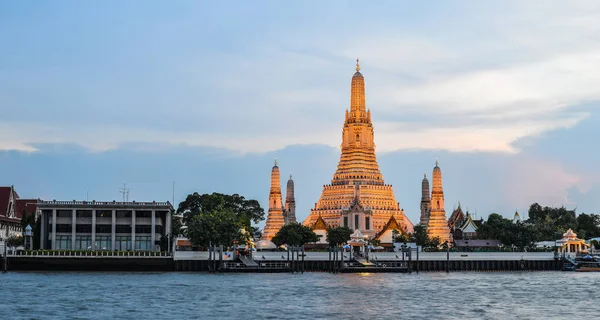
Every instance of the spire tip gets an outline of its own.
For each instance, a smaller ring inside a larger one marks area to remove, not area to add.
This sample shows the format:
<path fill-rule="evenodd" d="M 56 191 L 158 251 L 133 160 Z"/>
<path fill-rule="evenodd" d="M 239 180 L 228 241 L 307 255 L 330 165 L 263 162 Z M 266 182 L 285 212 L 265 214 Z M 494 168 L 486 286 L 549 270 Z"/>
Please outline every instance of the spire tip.
<path fill-rule="evenodd" d="M 359 72 L 360 70 L 359 60 L 357 57 L 356 64 L 356 71 Z"/>

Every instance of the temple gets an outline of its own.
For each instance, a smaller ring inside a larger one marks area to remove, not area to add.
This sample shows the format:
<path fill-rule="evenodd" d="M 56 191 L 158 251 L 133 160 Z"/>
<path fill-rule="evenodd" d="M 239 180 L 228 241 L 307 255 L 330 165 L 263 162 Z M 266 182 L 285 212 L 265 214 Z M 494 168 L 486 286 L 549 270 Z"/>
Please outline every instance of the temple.
<path fill-rule="evenodd" d="M 296 206 L 294 192 L 294 182 L 292 178 L 292 174 L 290 173 L 289 179 L 287 183 L 286 192 L 285 206 L 286 212 L 286 223 L 296 223 L 297 221 L 295 212 L 296 210 Z"/>
<path fill-rule="evenodd" d="M 436 161 L 436 165 L 433 170 L 433 183 L 431 195 L 431 202 L 427 225 L 427 232 L 429 237 L 432 238 L 438 237 L 443 244 L 445 242 L 452 243 L 452 237 L 446 216 L 444 201 L 444 196 L 442 184 L 442 174 L 437 159 Z"/>
<path fill-rule="evenodd" d="M 320 216 L 330 227 L 345 226 L 360 231 L 364 236 L 374 237 L 390 220 L 393 215 L 404 233 L 412 232 L 413 226 L 404 214 L 394 196 L 392 186 L 385 183 L 379 169 L 375 153 L 374 133 L 370 110 L 366 110 L 365 87 L 364 78 L 360 71 L 360 66 L 357 59 L 356 70 L 351 80 L 350 110 L 346 110 L 342 134 L 341 153 L 339 164 L 330 184 L 323 186 L 322 194 L 307 218 L 302 223 L 307 226 L 313 226 Z"/>
<path fill-rule="evenodd" d="M 431 204 L 429 182 L 427 179 L 426 172 L 422 181 L 422 195 L 420 207 L 421 214 L 420 219 L 420 224 L 424 226 L 428 225 L 429 217 L 429 213 Z"/>
<path fill-rule="evenodd" d="M 296 223 L 295 208 L 294 185 L 291 174 L 287 184 L 285 208 L 283 204 L 280 182 L 280 172 L 277 164 L 277 160 L 275 159 L 271 172 L 271 183 L 269 197 L 269 206 L 267 218 L 263 234 L 262 239 L 270 241 L 286 223 Z"/>

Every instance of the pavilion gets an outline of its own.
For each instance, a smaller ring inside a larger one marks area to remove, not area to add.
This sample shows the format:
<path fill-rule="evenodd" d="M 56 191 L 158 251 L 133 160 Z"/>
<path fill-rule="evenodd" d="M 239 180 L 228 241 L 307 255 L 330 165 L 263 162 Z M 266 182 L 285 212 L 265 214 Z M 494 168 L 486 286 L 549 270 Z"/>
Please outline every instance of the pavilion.
<path fill-rule="evenodd" d="M 567 229 L 569 230 L 564 234 L 562 239 L 556 241 L 556 245 L 558 248 L 558 252 L 572 253 L 576 253 L 582 251 L 586 252 L 589 247 L 585 242 L 585 240 L 577 238 L 577 234 L 571 229 Z"/>

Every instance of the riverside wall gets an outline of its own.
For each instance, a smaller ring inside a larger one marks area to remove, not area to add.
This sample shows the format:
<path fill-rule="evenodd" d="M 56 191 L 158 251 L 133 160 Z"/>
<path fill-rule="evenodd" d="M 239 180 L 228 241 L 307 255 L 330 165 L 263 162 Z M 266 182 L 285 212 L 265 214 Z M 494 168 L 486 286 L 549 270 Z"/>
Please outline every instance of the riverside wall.
<path fill-rule="evenodd" d="M 406 256 L 402 257 L 400 252 L 371 253 L 369 260 L 379 266 L 388 266 L 401 261 L 405 261 L 407 268 L 414 272 L 467 271 L 540 271 L 563 270 L 564 260 L 554 258 L 554 253 L 469 253 L 451 252 L 449 259 L 446 253 L 419 253 L 418 261 L 414 253 L 410 260 Z M 209 261 L 207 252 L 177 252 L 171 257 L 99 257 L 9 256 L 7 266 L 9 271 L 161 271 L 165 272 L 172 271 L 197 272 L 210 271 L 211 261 Z M 226 271 L 241 272 L 288 272 L 291 265 L 288 260 L 287 252 L 259 252 L 254 254 L 253 259 L 262 267 L 256 268 L 244 269 L 242 262 L 234 262 L 233 253 L 224 254 L 222 260 L 230 266 L 235 266 Z M 327 252 L 307 252 L 304 261 L 300 260 L 295 262 L 295 266 L 307 272 L 324 272 L 331 271 L 332 265 Z M 345 252 L 342 265 L 351 264 L 350 256 Z M 235 268 L 236 264 L 242 268 Z M 297 266 L 303 264 L 302 268 Z M 218 264 L 213 262 L 213 266 Z"/>

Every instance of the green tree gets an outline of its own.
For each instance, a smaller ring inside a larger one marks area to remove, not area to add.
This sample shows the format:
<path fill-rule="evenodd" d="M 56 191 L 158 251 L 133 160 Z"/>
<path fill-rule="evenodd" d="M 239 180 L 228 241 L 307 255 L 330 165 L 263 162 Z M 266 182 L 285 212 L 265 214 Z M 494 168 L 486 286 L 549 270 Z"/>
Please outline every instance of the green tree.
<path fill-rule="evenodd" d="M 327 232 L 327 240 L 329 244 L 329 246 L 333 247 L 344 244 L 349 240 L 351 235 L 353 231 L 350 228 L 341 226 L 342 227 L 330 228 Z"/>
<path fill-rule="evenodd" d="M 319 236 L 312 231 L 312 229 L 299 223 L 290 223 L 283 226 L 278 232 L 272 239 L 272 242 L 278 246 L 285 244 L 292 246 L 300 246 L 312 242 L 316 242 L 319 240 Z"/>
<path fill-rule="evenodd" d="M 526 222 L 534 226 L 536 241 L 549 240 L 555 239 L 561 235 L 569 229 L 577 230 L 578 222 L 575 212 L 568 210 L 564 207 L 557 208 L 549 207 L 543 207 L 536 203 L 535 203 L 530 206 L 529 213 L 529 218 Z"/>
<path fill-rule="evenodd" d="M 594 214 L 589 214 L 581 213 L 577 218 L 577 227 L 576 232 L 579 238 L 584 238 L 582 239 L 600 237 L 600 215 Z"/>
<path fill-rule="evenodd" d="M 425 243 L 424 247 L 428 248 L 435 249 L 439 248 L 441 245 L 441 239 L 438 237 L 432 237 L 434 238 L 429 238 L 427 242 Z"/>
<path fill-rule="evenodd" d="M 410 234 L 410 240 L 415 243 L 419 246 L 425 246 L 429 240 L 427 233 L 427 227 L 419 224 L 413 227 L 413 233 Z"/>
<path fill-rule="evenodd" d="M 39 249 L 39 243 L 41 227 L 41 220 L 36 218 L 35 213 L 28 214 L 24 209 L 22 215 L 21 224 L 23 236 L 25 233 L 25 228 L 30 225 L 32 229 L 32 240 L 34 249 Z"/>
<path fill-rule="evenodd" d="M 227 247 L 231 246 L 236 240 L 242 242 L 247 241 L 247 233 L 243 234 L 241 231 L 244 226 L 237 214 L 230 209 L 219 209 L 208 212 L 203 212 L 199 215 L 195 215 L 188 223 L 187 234 L 193 245 L 207 248 L 211 243 L 214 245 L 223 245 Z"/>
<path fill-rule="evenodd" d="M 183 234 L 182 225 L 182 219 L 179 217 L 175 216 L 172 218 L 171 233 L 173 239 L 177 237 L 181 234 Z"/>
<path fill-rule="evenodd" d="M 180 203 L 176 213 L 183 214 L 183 221 L 186 225 L 196 216 L 200 215 L 204 212 L 213 212 L 219 210 L 228 210 L 234 213 L 239 221 L 243 223 L 247 230 L 251 230 L 251 222 L 257 223 L 264 220 L 265 211 L 260 205 L 258 201 L 246 199 L 238 194 L 229 195 L 220 193 L 202 194 L 194 193 L 187 196 L 185 200 Z"/>
<path fill-rule="evenodd" d="M 24 243 L 24 238 L 22 237 L 15 236 L 11 236 L 7 238 L 5 242 L 7 246 L 12 247 L 22 246 Z"/>
<path fill-rule="evenodd" d="M 394 237 L 394 242 L 399 243 L 406 243 L 411 242 L 411 236 L 405 233 L 399 232 L 397 236 Z"/>

